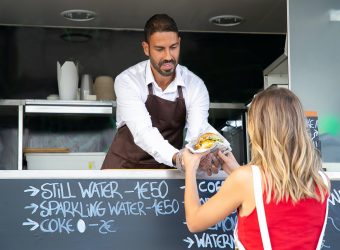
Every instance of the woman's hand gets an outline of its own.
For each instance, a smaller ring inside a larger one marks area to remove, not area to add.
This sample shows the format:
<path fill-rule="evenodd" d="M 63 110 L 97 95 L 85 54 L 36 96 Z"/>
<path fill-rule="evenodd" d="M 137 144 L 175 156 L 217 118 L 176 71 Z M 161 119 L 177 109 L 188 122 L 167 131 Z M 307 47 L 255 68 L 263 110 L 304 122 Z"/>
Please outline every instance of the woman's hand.
<path fill-rule="evenodd" d="M 229 174 L 239 167 L 240 167 L 239 163 L 236 160 L 234 156 L 231 152 L 228 152 L 224 154 L 220 151 L 218 151 L 218 157 L 222 166 L 222 168 L 225 172 Z"/>
<path fill-rule="evenodd" d="M 192 171 L 196 172 L 198 168 L 202 157 L 206 156 L 209 152 L 199 154 L 195 154 L 191 153 L 188 149 L 185 149 L 183 153 L 182 159 L 185 170 L 185 172 Z"/>

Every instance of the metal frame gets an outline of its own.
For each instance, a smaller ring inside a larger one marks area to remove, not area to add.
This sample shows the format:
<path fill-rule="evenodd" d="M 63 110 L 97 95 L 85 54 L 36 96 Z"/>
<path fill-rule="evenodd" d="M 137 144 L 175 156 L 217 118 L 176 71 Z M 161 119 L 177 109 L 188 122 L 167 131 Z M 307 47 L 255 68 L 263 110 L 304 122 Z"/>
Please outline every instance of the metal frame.
<path fill-rule="evenodd" d="M 57 113 L 64 114 L 100 114 L 109 115 L 113 113 L 113 108 L 116 107 L 116 102 L 108 101 L 66 101 L 58 100 L 54 101 L 46 100 L 25 100 L 25 113 L 48 113 L 59 114 Z"/>
<path fill-rule="evenodd" d="M 23 152 L 23 108 L 24 110 L 23 105 L 19 105 L 18 108 L 18 160 L 17 167 L 18 165 L 18 170 L 22 170 Z"/>

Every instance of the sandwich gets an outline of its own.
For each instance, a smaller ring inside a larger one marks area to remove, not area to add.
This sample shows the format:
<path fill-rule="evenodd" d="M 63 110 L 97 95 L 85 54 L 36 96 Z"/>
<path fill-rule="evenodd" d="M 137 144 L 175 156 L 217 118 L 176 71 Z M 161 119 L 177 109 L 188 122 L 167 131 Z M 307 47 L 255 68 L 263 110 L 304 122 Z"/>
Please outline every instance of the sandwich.
<path fill-rule="evenodd" d="M 196 150 L 203 149 L 209 149 L 213 147 L 217 142 L 219 142 L 223 143 L 223 140 L 216 134 L 209 132 L 202 134 L 198 139 L 194 146 L 195 151 Z"/>

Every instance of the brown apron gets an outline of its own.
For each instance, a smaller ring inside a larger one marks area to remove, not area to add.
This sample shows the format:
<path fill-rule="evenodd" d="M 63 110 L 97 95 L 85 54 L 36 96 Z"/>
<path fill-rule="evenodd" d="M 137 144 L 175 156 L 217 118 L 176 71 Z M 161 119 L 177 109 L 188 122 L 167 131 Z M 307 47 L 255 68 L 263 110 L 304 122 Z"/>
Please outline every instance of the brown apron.
<path fill-rule="evenodd" d="M 166 141 L 167 139 L 171 145 L 178 149 L 181 149 L 183 145 L 183 134 L 186 118 L 186 108 L 181 86 L 178 86 L 178 98 L 174 101 L 165 100 L 153 94 L 153 88 L 151 82 L 148 86 L 149 94 L 145 103 L 146 108 L 151 116 L 152 126 L 157 128 Z M 130 168 L 139 169 L 159 169 L 170 168 L 169 166 L 159 163 L 151 156 L 134 143 L 133 137 L 128 127 L 125 125 L 119 128 L 109 149 L 102 166 L 102 169 Z"/>

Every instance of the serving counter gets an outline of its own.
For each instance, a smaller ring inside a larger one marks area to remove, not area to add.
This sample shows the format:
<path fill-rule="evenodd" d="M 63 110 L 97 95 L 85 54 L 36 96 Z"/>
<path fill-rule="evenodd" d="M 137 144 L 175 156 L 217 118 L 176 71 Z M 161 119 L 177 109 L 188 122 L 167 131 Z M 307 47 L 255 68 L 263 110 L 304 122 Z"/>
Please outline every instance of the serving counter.
<path fill-rule="evenodd" d="M 0 171 L 0 212 L 0 239 L 0 249 L 47 249 L 51 250 L 58 249 L 86 250 L 95 249 L 117 249 L 121 250 L 144 249 L 150 250 L 213 249 L 234 249 L 234 239 L 232 235 L 237 219 L 234 213 L 213 227 L 204 232 L 192 234 L 186 229 L 183 203 L 184 191 L 184 183 L 183 174 L 177 170 L 115 170 L 95 171 L 73 170 L 65 171 L 57 170 L 39 171 L 29 170 L 25 171 L 13 170 Z M 340 172 L 327 172 L 333 186 L 329 203 L 330 207 L 324 247 L 334 249 L 340 249 L 340 244 L 338 240 L 340 233 Z M 202 203 L 218 190 L 227 175 L 221 173 L 212 177 L 200 176 L 198 186 Z"/>

